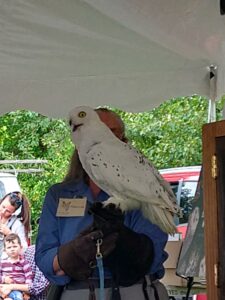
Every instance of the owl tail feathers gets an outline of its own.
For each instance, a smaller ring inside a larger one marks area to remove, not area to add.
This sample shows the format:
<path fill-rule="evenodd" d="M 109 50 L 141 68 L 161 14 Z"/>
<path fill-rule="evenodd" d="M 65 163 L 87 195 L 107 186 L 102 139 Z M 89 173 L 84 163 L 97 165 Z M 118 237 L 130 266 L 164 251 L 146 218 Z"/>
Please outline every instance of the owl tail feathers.
<path fill-rule="evenodd" d="M 169 212 L 165 212 L 165 210 L 160 219 L 158 225 L 162 230 L 168 234 L 173 235 L 176 233 L 177 233 L 177 228 L 174 222 L 174 220 L 172 214 Z"/>
<path fill-rule="evenodd" d="M 143 212 L 144 216 L 148 219 L 154 224 L 158 225 L 162 231 L 163 231 L 168 234 L 174 235 L 177 231 L 176 225 L 175 225 L 173 216 L 171 212 L 165 209 L 155 206 L 151 205 L 151 208 L 145 209 Z"/>

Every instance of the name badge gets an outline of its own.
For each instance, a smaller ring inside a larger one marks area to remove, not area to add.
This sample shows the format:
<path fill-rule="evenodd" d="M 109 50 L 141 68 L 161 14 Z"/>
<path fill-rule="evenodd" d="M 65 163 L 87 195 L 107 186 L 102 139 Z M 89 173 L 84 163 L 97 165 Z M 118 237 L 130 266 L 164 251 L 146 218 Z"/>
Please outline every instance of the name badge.
<path fill-rule="evenodd" d="M 87 199 L 86 197 L 82 198 L 60 198 L 56 214 L 56 216 L 61 217 L 67 217 L 84 216 L 86 207 Z"/>

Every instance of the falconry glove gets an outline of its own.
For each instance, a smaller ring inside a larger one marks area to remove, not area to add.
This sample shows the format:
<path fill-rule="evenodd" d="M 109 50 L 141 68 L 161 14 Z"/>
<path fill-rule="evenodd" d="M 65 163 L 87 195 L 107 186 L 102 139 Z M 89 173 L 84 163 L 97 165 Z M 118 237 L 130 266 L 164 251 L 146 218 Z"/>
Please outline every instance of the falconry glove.
<path fill-rule="evenodd" d="M 124 214 L 120 209 L 112 204 L 108 204 L 105 208 L 102 203 L 98 202 L 91 207 L 90 212 L 94 214 L 94 222 L 95 228 L 100 230 L 104 233 L 114 232 L 118 232 L 118 237 L 115 249 L 104 260 L 105 265 L 110 269 L 118 285 L 125 286 L 131 285 L 137 282 L 149 272 L 154 256 L 154 248 L 152 240 L 146 235 L 135 232 L 124 225 Z"/>
<path fill-rule="evenodd" d="M 73 240 L 65 244 L 60 246 L 58 250 L 58 261 L 61 269 L 69 276 L 75 280 L 84 280 L 88 278 L 91 274 L 96 264 L 96 240 L 103 238 L 103 233 L 99 230 L 92 231 L 92 227 L 90 227 L 90 230 L 86 230 Z M 114 250 L 115 246 L 115 242 L 118 236 L 118 233 L 112 233 L 103 239 L 101 246 L 101 252 L 104 258 L 108 255 Z"/>

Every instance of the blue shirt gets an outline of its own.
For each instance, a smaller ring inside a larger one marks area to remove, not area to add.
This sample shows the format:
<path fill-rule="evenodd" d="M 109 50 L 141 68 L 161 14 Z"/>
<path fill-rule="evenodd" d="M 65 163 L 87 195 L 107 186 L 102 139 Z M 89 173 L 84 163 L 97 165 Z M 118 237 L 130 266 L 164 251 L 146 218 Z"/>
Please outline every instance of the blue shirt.
<path fill-rule="evenodd" d="M 36 244 L 36 263 L 45 276 L 52 282 L 59 285 L 63 285 L 71 281 L 70 277 L 66 276 L 58 276 L 54 274 L 53 265 L 54 258 L 57 254 L 58 248 L 59 246 L 68 242 L 75 238 L 83 230 L 93 222 L 93 216 L 87 213 L 89 207 L 94 201 L 92 193 L 88 185 L 83 182 L 77 183 L 61 183 L 53 185 L 47 192 L 43 206 L 42 213 L 40 218 L 39 229 Z M 126 213 L 124 224 L 135 232 L 144 234 L 149 237 L 150 237 L 154 245 L 154 257 L 152 265 L 151 264 L 150 274 L 154 274 L 158 278 L 162 278 L 164 274 L 163 262 L 167 259 L 168 255 L 164 250 L 167 241 L 168 235 L 161 231 L 161 230 L 158 226 L 153 224 L 146 219 L 139 210 L 134 210 Z M 68 198 L 73 201 L 82 197 L 87 197 L 87 204 L 85 216 L 80 217 L 57 217 L 56 214 L 58 203 L 60 198 Z M 103 201 L 107 200 L 109 196 L 105 192 L 101 191 L 95 201 Z"/>

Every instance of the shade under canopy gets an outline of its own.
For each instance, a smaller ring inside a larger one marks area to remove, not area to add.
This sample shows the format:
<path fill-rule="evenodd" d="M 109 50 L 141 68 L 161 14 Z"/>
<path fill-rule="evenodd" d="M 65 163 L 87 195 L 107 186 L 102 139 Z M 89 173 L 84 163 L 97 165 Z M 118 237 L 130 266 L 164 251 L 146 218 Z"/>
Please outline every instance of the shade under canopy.
<path fill-rule="evenodd" d="M 0 0 L 0 94 L 1 114 L 18 109 L 29 109 L 53 117 L 64 117 L 72 107 L 83 104 L 93 106 L 108 105 L 130 111 L 139 111 L 150 110 L 169 98 L 194 94 L 210 95 L 209 72 L 209 66 L 213 64 L 218 66 L 216 96 L 220 97 L 225 91 L 225 16 L 220 16 L 219 1 L 215 0 L 156 0 L 63 0 Z"/>

